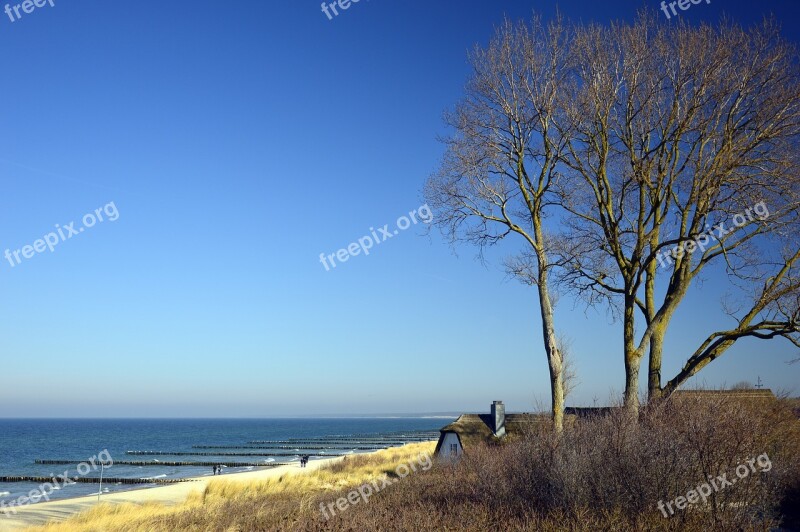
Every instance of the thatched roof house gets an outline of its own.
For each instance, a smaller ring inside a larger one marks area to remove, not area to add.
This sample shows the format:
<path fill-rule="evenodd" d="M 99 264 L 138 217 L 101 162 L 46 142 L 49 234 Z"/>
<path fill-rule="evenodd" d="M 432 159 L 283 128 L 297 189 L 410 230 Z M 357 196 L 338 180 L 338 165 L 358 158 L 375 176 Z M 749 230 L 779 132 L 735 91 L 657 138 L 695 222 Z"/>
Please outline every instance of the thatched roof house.
<path fill-rule="evenodd" d="M 696 403 L 716 404 L 727 403 L 733 403 L 743 410 L 761 416 L 771 413 L 781 416 L 788 416 L 795 419 L 800 418 L 800 412 L 797 408 L 800 404 L 790 399 L 778 399 L 770 389 L 741 389 L 737 390 L 680 390 L 673 393 L 669 399 L 677 403 L 684 402 L 691 404 Z"/>
<path fill-rule="evenodd" d="M 491 442 L 500 440 L 509 435 L 519 434 L 545 425 L 551 420 L 547 414 L 505 414 L 505 408 L 502 401 L 494 401 L 491 406 L 489 414 L 462 414 L 452 423 L 440 429 L 440 437 L 436 446 L 435 455 L 441 458 L 457 458 L 462 454 L 465 447 L 473 446 L 482 442 Z"/>
<path fill-rule="evenodd" d="M 505 407 L 502 401 L 493 401 L 489 414 L 462 414 L 452 423 L 440 429 L 440 436 L 435 451 L 436 457 L 454 459 L 463 454 L 465 448 L 484 442 L 498 441 L 510 434 L 521 434 L 534 429 L 548 426 L 551 420 L 548 414 L 505 414 Z M 761 411 L 785 409 L 770 389 L 744 389 L 742 390 L 680 390 L 673 393 L 669 400 L 677 402 L 685 401 L 690 402 L 697 401 L 704 402 L 717 400 L 733 401 L 748 409 L 752 408 Z M 582 419 L 605 416 L 611 413 L 616 407 L 566 407 L 564 424 L 568 426 L 577 419 Z"/>
<path fill-rule="evenodd" d="M 678 390 L 673 393 L 671 397 L 674 400 L 685 400 L 690 399 L 694 400 L 713 399 L 742 401 L 751 404 L 757 404 L 762 405 L 767 404 L 772 405 L 778 402 L 777 398 L 770 389 L 738 389 L 734 390 Z"/>

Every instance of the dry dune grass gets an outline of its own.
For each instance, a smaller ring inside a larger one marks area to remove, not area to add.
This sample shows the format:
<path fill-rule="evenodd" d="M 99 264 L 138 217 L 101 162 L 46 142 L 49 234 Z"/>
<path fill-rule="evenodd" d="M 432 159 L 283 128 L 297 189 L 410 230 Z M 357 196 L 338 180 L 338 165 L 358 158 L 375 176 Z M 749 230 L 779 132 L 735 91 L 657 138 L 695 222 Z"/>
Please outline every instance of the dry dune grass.
<path fill-rule="evenodd" d="M 418 460 L 420 452 L 432 452 L 432 442 L 348 459 L 322 469 L 257 483 L 215 482 L 205 491 L 172 508 L 157 506 L 102 508 L 44 531 L 206 531 L 243 532 L 275 530 L 420 531 L 581 531 L 585 530 L 691 532 L 710 531 L 800 529 L 800 422 L 784 404 L 747 405 L 714 398 L 676 401 L 644 408 L 637 419 L 618 409 L 606 416 L 576 421 L 559 437 L 544 429 L 499 445 L 471 446 L 457 464 L 440 463 L 410 475 L 372 496 L 368 503 L 356 502 L 327 519 L 320 513 L 320 504 L 329 504 L 361 484 L 393 473 L 398 465 Z M 658 501 L 671 501 L 714 475 L 732 471 L 746 460 L 764 454 L 771 460 L 771 467 L 716 492 L 707 500 L 666 516 L 657 508 Z"/>
<path fill-rule="evenodd" d="M 154 503 L 138 504 L 101 505 L 66 521 L 28 529 L 31 532 L 101 532 L 116 531 L 145 532 L 187 530 L 265 530 L 263 522 L 275 522 L 276 513 L 280 522 L 292 521 L 291 516 L 310 515 L 318 511 L 317 497 L 350 489 L 393 472 L 397 465 L 414 461 L 422 454 L 432 454 L 436 443 L 424 442 L 380 451 L 366 455 L 355 455 L 333 463 L 314 471 L 289 472 L 279 477 L 256 481 L 239 481 L 234 478 L 210 482 L 204 491 L 191 494 L 184 503 L 172 506 Z"/>

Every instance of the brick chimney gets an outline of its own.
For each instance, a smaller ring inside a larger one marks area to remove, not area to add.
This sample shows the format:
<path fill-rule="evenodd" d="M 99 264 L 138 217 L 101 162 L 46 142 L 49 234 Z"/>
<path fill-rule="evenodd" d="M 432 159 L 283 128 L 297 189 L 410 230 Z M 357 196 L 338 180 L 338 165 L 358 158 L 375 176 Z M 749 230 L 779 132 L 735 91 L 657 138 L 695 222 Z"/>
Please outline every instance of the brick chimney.
<path fill-rule="evenodd" d="M 503 437 L 505 434 L 505 407 L 502 401 L 493 401 L 491 408 L 491 429 L 496 437 Z"/>

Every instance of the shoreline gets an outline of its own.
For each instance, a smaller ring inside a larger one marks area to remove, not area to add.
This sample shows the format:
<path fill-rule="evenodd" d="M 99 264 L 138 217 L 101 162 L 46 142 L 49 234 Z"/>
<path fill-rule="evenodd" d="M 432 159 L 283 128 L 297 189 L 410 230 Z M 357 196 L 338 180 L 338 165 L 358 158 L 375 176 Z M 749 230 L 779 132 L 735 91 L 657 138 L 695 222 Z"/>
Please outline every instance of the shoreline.
<path fill-rule="evenodd" d="M 209 483 L 219 481 L 243 481 L 264 480 L 289 473 L 302 474 L 316 470 L 325 465 L 346 457 L 341 456 L 310 461 L 306 468 L 301 468 L 299 463 L 215 476 L 187 477 L 187 481 L 163 486 L 135 488 L 118 492 L 102 494 L 98 503 L 97 495 L 86 495 L 44 502 L 18 507 L 15 514 L 9 513 L 5 516 L 0 511 L 0 531 L 15 531 L 24 530 L 30 527 L 43 525 L 52 521 L 63 521 L 77 514 L 88 510 L 100 504 L 117 504 L 126 503 L 141 504 L 154 502 L 169 505 L 178 504 L 186 500 L 192 492 L 204 490 Z M 376 451 L 357 454 L 371 454 Z"/>

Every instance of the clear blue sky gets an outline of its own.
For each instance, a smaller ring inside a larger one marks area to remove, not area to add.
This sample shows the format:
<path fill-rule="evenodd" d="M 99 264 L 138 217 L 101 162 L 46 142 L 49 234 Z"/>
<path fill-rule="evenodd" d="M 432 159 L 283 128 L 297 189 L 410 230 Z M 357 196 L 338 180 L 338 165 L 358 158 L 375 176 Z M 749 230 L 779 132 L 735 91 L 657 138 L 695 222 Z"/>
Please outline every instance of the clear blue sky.
<path fill-rule="evenodd" d="M 0 263 L 0 416 L 252 416 L 484 410 L 493 399 L 503 399 L 512 411 L 547 407 L 549 392 L 533 290 L 504 279 L 499 254 L 490 254 L 486 267 L 474 259 L 475 249 L 462 247 L 456 256 L 438 235 L 425 236 L 420 224 L 326 272 L 318 254 L 330 254 L 421 205 L 420 188 L 441 157 L 442 112 L 458 100 L 468 73 L 466 50 L 487 41 L 504 16 L 527 18 L 535 7 L 552 16 L 551 2 L 511 0 L 422 1 L 363 0 L 329 21 L 317 0 L 213 2 L 188 2 L 55 0 L 13 22 L 0 12 L 3 102 L 0 106 L 0 251 L 21 249 L 54 230 L 113 201 L 119 215 L 12 266 L 4 257 Z M 571 337 L 580 384 L 569 403 L 604 402 L 623 387 L 620 329 L 603 312 L 588 311 L 565 296 L 557 309 L 558 324 Z M 743 342 L 702 372 L 702 381 L 713 386 L 761 377 L 772 389 L 790 388 L 800 382 L 800 365 L 784 364 L 796 354 L 786 342 Z M 728 325 L 719 309 L 719 279 L 711 279 L 689 297 L 674 324 L 665 375 L 674 374 L 684 354 L 713 328 Z M 716 21 L 723 9 L 746 25 L 772 10 L 783 20 L 786 37 L 800 41 L 797 2 L 715 1 L 694 6 L 682 16 Z M 582 20 L 631 19 L 640 3 L 617 0 L 561 2 L 564 14 Z"/>

